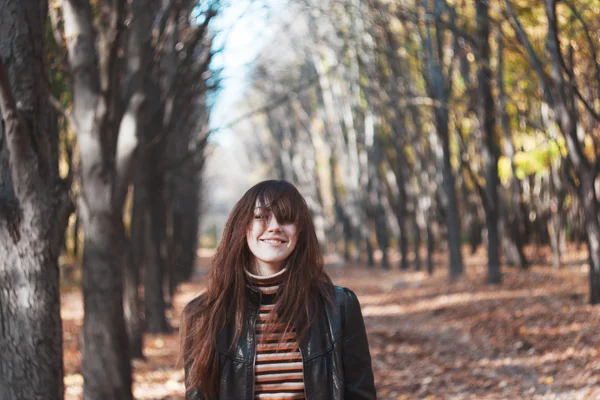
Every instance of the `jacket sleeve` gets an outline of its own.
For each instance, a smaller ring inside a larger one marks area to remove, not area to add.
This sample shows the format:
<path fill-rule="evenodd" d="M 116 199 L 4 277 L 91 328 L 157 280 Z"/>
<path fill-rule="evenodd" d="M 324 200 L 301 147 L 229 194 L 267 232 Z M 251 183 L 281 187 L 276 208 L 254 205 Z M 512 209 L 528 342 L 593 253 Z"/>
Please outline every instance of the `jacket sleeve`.
<path fill-rule="evenodd" d="M 357 296 L 350 290 L 346 288 L 344 290 L 343 314 L 345 320 L 343 328 L 342 347 L 342 352 L 344 371 L 345 391 L 344 398 L 347 400 L 367 400 L 376 399 L 376 393 L 367 336 L 360 305 Z"/>

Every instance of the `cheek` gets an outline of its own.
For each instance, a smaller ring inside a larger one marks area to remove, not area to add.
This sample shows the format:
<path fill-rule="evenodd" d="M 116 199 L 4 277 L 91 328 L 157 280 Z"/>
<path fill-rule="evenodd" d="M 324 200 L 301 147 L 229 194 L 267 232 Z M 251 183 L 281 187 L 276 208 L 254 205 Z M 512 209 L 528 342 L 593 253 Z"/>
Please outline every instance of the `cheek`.
<path fill-rule="evenodd" d="M 247 232 L 246 236 L 248 240 L 255 239 L 262 233 L 262 227 L 260 222 L 253 222 L 250 226 Z"/>
<path fill-rule="evenodd" d="M 290 228 L 286 233 L 286 234 L 291 241 L 293 241 L 294 245 L 297 243 L 298 239 L 298 232 L 297 228 L 293 227 L 295 228 Z"/>

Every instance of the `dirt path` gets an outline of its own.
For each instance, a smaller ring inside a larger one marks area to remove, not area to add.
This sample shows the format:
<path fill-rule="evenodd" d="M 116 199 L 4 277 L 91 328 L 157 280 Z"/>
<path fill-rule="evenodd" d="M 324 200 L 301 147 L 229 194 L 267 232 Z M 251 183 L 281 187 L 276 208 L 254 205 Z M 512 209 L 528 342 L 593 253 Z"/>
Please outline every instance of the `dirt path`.
<path fill-rule="evenodd" d="M 379 399 L 600 399 L 600 307 L 587 305 L 587 287 L 585 270 L 575 265 L 563 270 L 535 267 L 529 272 L 505 269 L 504 283 L 498 287 L 483 286 L 484 275 L 480 254 L 466 258 L 467 277 L 449 285 L 443 270 L 431 277 L 419 272 L 384 272 L 357 266 L 328 268 L 334 283 L 354 289 L 361 302 L 368 331 Z M 150 335 L 145 342 L 146 360 L 134 362 L 135 374 L 134 394 L 137 399 L 183 399 L 183 373 L 175 367 L 178 339 L 175 335 Z M 70 292 L 63 295 L 63 315 L 65 335 L 66 400 L 81 399 L 80 357 L 77 347 L 79 328 L 81 324 L 81 295 L 77 292 Z M 183 306 L 203 289 L 204 275 L 201 268 L 192 282 L 181 286 L 174 302 L 175 308 L 170 316 L 173 326 L 178 326 L 178 317 Z"/>
<path fill-rule="evenodd" d="M 537 268 L 525 274 L 512 269 L 505 271 L 504 283 L 499 287 L 491 287 L 481 284 L 484 278 L 484 268 L 472 266 L 466 279 L 448 285 L 445 273 L 429 278 L 422 273 L 370 272 L 359 268 L 331 271 L 336 283 L 353 288 L 359 295 L 368 329 L 379 397 L 387 399 L 600 399 L 599 379 L 600 369 L 600 308 L 586 305 L 586 276 L 581 270 L 559 271 Z"/>

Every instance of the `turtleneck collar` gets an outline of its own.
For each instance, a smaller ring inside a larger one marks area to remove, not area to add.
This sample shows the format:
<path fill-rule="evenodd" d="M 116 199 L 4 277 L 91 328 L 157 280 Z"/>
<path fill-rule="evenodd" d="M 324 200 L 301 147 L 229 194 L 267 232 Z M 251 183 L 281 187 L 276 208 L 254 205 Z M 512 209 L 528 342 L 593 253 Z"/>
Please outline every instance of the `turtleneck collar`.
<path fill-rule="evenodd" d="M 265 295 L 273 294 L 277 293 L 281 283 L 283 282 L 285 274 L 287 268 L 283 268 L 282 270 L 274 274 L 266 275 L 257 275 L 252 273 L 245 269 L 246 276 L 249 284 L 255 289 Z"/>

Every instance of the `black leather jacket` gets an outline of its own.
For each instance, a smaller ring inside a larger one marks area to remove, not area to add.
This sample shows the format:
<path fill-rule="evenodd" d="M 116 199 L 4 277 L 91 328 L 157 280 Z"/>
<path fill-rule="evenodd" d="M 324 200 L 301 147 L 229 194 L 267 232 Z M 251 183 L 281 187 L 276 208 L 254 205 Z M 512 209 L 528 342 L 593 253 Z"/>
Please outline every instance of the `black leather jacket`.
<path fill-rule="evenodd" d="M 355 294 L 350 289 L 334 286 L 336 310 L 322 300 L 322 312 L 318 313 L 307 335 L 299 345 L 303 360 L 305 395 L 307 400 L 367 400 L 376 399 L 376 394 L 367 337 L 359 302 Z M 218 340 L 221 375 L 219 393 L 219 400 L 254 400 L 254 366 L 255 346 L 254 327 L 260 302 L 260 294 L 248 287 L 249 307 L 243 332 L 235 350 L 231 354 L 226 354 L 234 334 L 233 324 L 227 324 L 220 333 Z M 186 393 L 186 400 L 205 400 L 197 387 Z"/>

